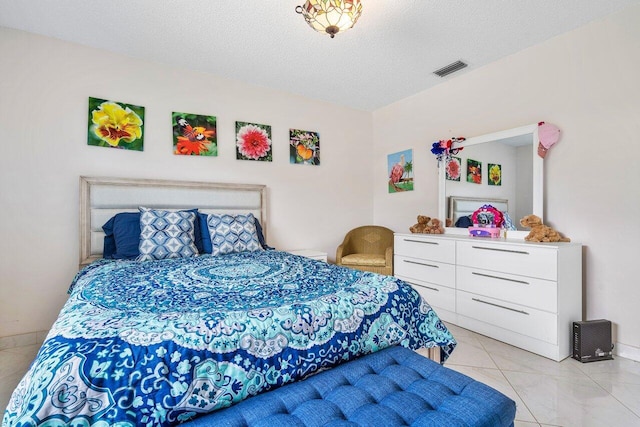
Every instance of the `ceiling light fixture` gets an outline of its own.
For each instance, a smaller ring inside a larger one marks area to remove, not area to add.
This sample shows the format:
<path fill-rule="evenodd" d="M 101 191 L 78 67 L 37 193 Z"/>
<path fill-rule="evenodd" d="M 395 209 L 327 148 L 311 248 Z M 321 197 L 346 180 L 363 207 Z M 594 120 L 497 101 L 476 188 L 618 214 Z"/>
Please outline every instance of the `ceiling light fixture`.
<path fill-rule="evenodd" d="M 315 31 L 328 33 L 332 39 L 339 32 L 348 30 L 356 23 L 362 12 L 362 6 L 360 0 L 307 0 L 303 5 L 295 7 L 296 12 L 303 15 L 304 19 Z"/>

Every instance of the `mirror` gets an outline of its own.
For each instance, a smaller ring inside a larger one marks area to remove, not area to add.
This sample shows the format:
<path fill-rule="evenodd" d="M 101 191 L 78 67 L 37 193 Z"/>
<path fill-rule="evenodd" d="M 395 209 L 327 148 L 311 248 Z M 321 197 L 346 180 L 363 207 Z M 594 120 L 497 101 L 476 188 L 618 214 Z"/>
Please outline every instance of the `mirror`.
<path fill-rule="evenodd" d="M 538 125 L 535 124 L 470 138 L 457 144 L 452 148 L 464 147 L 454 157 L 460 160 L 458 180 L 447 179 L 446 159 L 439 166 L 439 217 L 444 222 L 445 218 L 453 218 L 454 224 L 446 229 L 446 233 L 467 234 L 466 228 L 454 228 L 458 216 L 467 216 L 487 202 L 491 202 L 496 208 L 507 211 L 518 230 L 526 230 L 519 225 L 520 218 L 532 213 L 543 219 L 543 159 L 537 155 L 538 139 Z M 455 178 L 455 166 L 454 175 L 448 178 Z"/>

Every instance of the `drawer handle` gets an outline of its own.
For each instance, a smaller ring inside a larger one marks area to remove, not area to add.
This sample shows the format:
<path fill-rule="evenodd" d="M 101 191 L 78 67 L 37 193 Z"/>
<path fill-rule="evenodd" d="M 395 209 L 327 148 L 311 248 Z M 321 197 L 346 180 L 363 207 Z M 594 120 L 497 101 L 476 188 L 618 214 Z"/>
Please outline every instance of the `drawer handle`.
<path fill-rule="evenodd" d="M 439 243 L 437 242 L 426 241 L 420 240 L 406 239 L 402 239 L 407 242 L 411 242 L 427 244 L 435 245 L 439 245 Z"/>
<path fill-rule="evenodd" d="M 405 280 L 405 282 L 410 283 L 408 284 L 414 285 L 419 287 L 428 289 L 434 291 L 439 292 L 440 290 L 436 288 L 431 287 L 419 284 L 418 284 L 411 282 Z"/>
<path fill-rule="evenodd" d="M 529 255 L 529 252 L 524 251 L 512 250 L 495 248 L 491 248 L 475 246 L 472 246 L 472 248 L 477 249 L 493 251 L 504 252 Z"/>
<path fill-rule="evenodd" d="M 507 278 L 486 274 L 474 272 L 471 273 L 474 275 L 482 276 L 484 277 L 502 280 L 521 284 L 529 285 L 529 282 L 518 280 Z"/>
<path fill-rule="evenodd" d="M 406 260 L 402 260 L 406 263 L 408 263 L 420 265 L 435 268 L 439 268 L 439 266 L 437 265 L 428 264 L 414 261 Z"/>
<path fill-rule="evenodd" d="M 529 313 L 525 311 L 521 310 L 519 310 L 508 307 L 493 303 L 481 300 L 476 298 L 472 298 L 472 300 L 478 302 L 493 306 L 504 309 L 512 311 L 518 313 L 526 315 L 529 315 Z"/>

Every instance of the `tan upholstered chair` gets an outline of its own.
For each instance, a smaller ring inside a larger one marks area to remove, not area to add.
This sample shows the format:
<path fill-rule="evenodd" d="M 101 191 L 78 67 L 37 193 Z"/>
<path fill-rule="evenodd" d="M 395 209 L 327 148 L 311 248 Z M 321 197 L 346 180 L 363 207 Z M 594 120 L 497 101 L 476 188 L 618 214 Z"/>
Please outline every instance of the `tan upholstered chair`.
<path fill-rule="evenodd" d="M 362 226 L 349 231 L 346 235 L 342 244 L 338 246 L 336 253 L 336 264 L 364 271 L 368 271 L 388 275 L 393 275 L 393 231 L 385 227 L 379 226 Z"/>

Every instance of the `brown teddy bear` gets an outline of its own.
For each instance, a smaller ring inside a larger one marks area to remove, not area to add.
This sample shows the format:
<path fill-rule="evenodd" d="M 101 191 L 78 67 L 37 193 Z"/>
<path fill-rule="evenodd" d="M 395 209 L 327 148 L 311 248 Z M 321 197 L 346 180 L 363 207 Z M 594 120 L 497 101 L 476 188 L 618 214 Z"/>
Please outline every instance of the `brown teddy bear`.
<path fill-rule="evenodd" d="M 526 241 L 537 242 L 569 242 L 570 238 L 562 237 L 559 232 L 548 226 L 544 225 L 539 217 L 535 215 L 527 215 L 520 220 L 520 224 L 524 227 L 531 228 L 530 233 L 525 238 Z"/>
<path fill-rule="evenodd" d="M 439 219 L 435 218 L 432 218 L 427 224 L 427 229 L 426 233 L 433 234 L 443 234 L 444 232 L 444 228 L 442 227 L 442 223 Z"/>
<path fill-rule="evenodd" d="M 410 227 L 409 229 L 411 233 L 427 233 L 426 229 L 428 228 L 428 224 L 431 219 L 430 217 L 421 215 L 417 215 L 417 223 Z"/>

